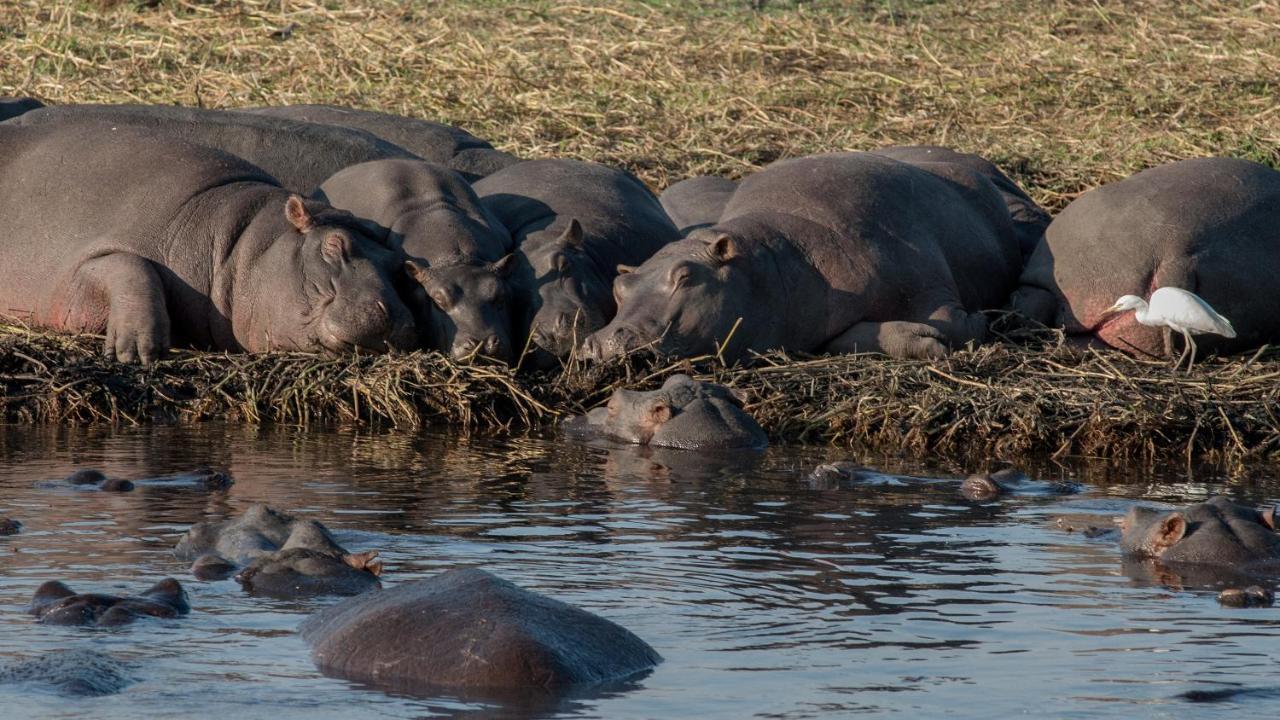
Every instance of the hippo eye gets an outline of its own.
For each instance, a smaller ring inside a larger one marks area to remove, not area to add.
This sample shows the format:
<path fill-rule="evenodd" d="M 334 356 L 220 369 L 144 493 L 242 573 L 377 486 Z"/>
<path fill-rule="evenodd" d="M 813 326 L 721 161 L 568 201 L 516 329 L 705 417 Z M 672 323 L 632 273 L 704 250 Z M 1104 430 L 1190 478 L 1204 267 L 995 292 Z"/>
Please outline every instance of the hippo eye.
<path fill-rule="evenodd" d="M 691 276 L 691 269 L 686 265 L 676 265 L 670 272 L 669 280 L 673 289 L 676 289 L 687 283 Z"/>
<path fill-rule="evenodd" d="M 447 311 L 452 305 L 452 299 L 449 293 L 442 289 L 434 289 L 430 294 L 432 301 L 441 309 Z"/>

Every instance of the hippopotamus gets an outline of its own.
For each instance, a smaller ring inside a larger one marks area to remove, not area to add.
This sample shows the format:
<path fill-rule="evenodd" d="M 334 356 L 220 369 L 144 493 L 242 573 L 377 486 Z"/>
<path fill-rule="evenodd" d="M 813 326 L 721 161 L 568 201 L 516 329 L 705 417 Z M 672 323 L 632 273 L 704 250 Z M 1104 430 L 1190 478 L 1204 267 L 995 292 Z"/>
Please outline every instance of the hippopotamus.
<path fill-rule="evenodd" d="M 39 108 L 44 107 L 43 102 L 31 97 L 0 97 L 0 122 L 2 122 Z"/>
<path fill-rule="evenodd" d="M 135 490 L 135 484 L 131 480 L 110 477 L 96 469 L 81 469 L 73 472 L 65 478 L 54 481 L 43 481 L 35 483 L 37 487 L 46 488 L 67 488 L 79 490 L 97 490 L 109 492 L 129 492 Z"/>
<path fill-rule="evenodd" d="M 186 593 L 179 582 L 172 578 L 166 578 L 138 595 L 122 597 L 95 593 L 77 593 L 62 582 L 50 581 L 41 585 L 36 591 L 28 611 L 44 624 L 114 626 L 126 625 L 141 617 L 175 618 L 190 613 L 190 604 Z"/>
<path fill-rule="evenodd" d="M 735 181 L 716 176 L 695 176 L 675 183 L 662 192 L 659 198 L 660 204 L 682 236 L 687 236 L 692 231 L 712 226 L 718 221 L 738 185 Z"/>
<path fill-rule="evenodd" d="M 477 353 L 506 362 L 512 360 L 511 315 L 505 280 L 511 269 L 512 236 L 505 226 L 490 212 L 461 175 L 441 165 L 420 160 L 389 159 L 357 164 L 339 171 L 323 183 L 315 196 L 366 221 L 369 232 L 389 246 L 401 250 L 408 258 L 404 269 L 417 286 L 408 294 L 419 325 L 428 335 L 427 347 L 463 358 Z"/>
<path fill-rule="evenodd" d="M 474 183 L 475 191 L 512 234 L 518 250 L 510 280 L 516 310 L 513 333 L 518 342 L 527 339 L 535 354 L 528 363 L 545 368 L 570 355 L 582 338 L 605 325 L 616 310 L 611 288 L 620 266 L 637 265 L 680 235 L 651 191 L 630 173 L 599 164 L 565 159 L 522 161 Z"/>
<path fill-rule="evenodd" d="M 208 349 L 239 351 L 294 350 L 343 352 L 411 347 L 415 341 L 412 315 L 396 294 L 391 275 L 403 265 L 400 256 L 365 235 L 352 216 L 290 193 L 255 166 L 220 151 L 127 128 L 50 124 L 32 127 L 0 124 L 0 217 L 4 217 L 7 241 L 0 243 L 0 267 L 9 268 L 0 290 L 2 312 L 41 327 L 106 335 L 105 354 L 120 361 L 154 361 L 173 343 Z"/>
<path fill-rule="evenodd" d="M 198 468 L 191 471 L 170 475 L 132 480 L 110 477 L 97 469 L 84 469 L 76 470 L 63 480 L 37 483 L 41 487 L 66 487 L 78 489 L 93 489 L 114 492 L 129 492 L 139 487 L 212 490 L 225 490 L 233 484 L 232 478 L 225 473 L 206 468 Z"/>
<path fill-rule="evenodd" d="M 312 646 L 312 659 L 325 674 L 403 692 L 458 691 L 494 691 L 524 689 L 552 692 L 629 677 L 649 669 L 661 661 L 659 654 L 642 640 L 616 624 L 568 604 L 520 588 L 481 569 L 458 569 L 384 590 L 366 593 L 315 613 L 300 626 L 301 637 Z"/>
<path fill-rule="evenodd" d="M 826 490 L 862 486 L 905 486 L 906 484 L 902 479 L 852 461 L 837 461 L 817 465 L 806 478 L 806 482 L 811 488 Z"/>
<path fill-rule="evenodd" d="M 1123 180 L 1091 190 L 1074 200 L 1053 220 L 1024 269 L 1009 306 L 1018 313 L 1043 324 L 1064 328 L 1067 334 L 1139 355 L 1159 357 L 1166 353 L 1162 328 L 1140 325 L 1133 313 L 1109 313 L 1116 300 L 1127 294 L 1147 298 L 1159 287 L 1175 287 L 1197 294 L 1235 326 L 1236 338 L 1208 335 L 1196 343 L 1202 353 L 1227 353 L 1280 341 L 1280 313 L 1276 313 L 1271 299 L 1280 294 L 1280 172 L 1250 161 L 1224 158 L 1201 158 L 1172 163 L 1145 170 Z"/>
<path fill-rule="evenodd" d="M 993 472 L 972 474 L 959 482 L 958 490 L 960 495 L 971 501 L 988 501 L 1004 495 L 1062 495 L 1080 493 L 1083 487 L 1074 483 L 1035 481 L 1015 468 L 1007 468 Z M 918 487 L 925 486 L 943 486 L 956 487 L 956 480 L 948 478 L 925 478 L 893 476 L 851 461 L 837 461 L 818 465 L 807 478 L 807 483 L 812 487 L 823 489 L 874 486 Z"/>
<path fill-rule="evenodd" d="M 588 338 L 582 348 L 585 358 L 606 359 L 644 348 L 664 355 L 693 356 L 716 353 L 728 363 L 767 349 L 809 352 L 877 352 L 903 358 L 936 358 L 957 346 L 986 339 L 986 320 L 978 311 L 1002 305 L 1022 264 L 1018 236 L 1004 196 L 989 177 L 964 163 L 900 161 L 881 154 L 858 152 L 818 155 L 776 162 L 741 181 L 717 223 L 663 248 L 636 270 L 620 275 L 613 285 L 619 312 L 609 325 Z"/>
<path fill-rule="evenodd" d="M 379 159 L 401 158 L 418 159 L 414 153 L 360 130 L 229 111 L 158 105 L 84 105 L 51 106 L 28 112 L 6 123 L 12 125 L 32 127 L 53 125 L 63 128 L 94 128 L 98 135 L 97 144 L 110 144 L 108 131 L 133 128 L 153 137 L 161 135 L 216 149 L 238 157 L 258 167 L 284 187 L 303 194 L 310 193 L 335 172 L 351 165 Z"/>
<path fill-rule="evenodd" d="M 768 442 L 766 434 L 753 417 L 743 410 L 741 399 L 731 390 L 721 385 L 693 380 L 687 375 L 678 374 L 670 376 L 659 389 L 650 391 L 615 390 L 607 405 L 564 423 L 569 432 L 596 435 L 634 444 L 683 449 L 729 449 L 764 448 Z"/>
<path fill-rule="evenodd" d="M 376 551 L 349 553 L 337 543 L 323 525 L 313 520 L 300 520 L 257 503 L 238 518 L 221 522 L 204 522 L 193 525 L 179 541 L 174 552 L 179 559 L 194 561 L 193 572 L 198 579 L 222 579 L 239 570 L 236 580 L 250 593 L 274 597 L 300 597 L 324 594 L 353 595 L 378 587 L 382 566 Z"/>
<path fill-rule="evenodd" d="M 1280 571 L 1280 535 L 1276 534 L 1275 507 L 1262 510 L 1235 503 L 1223 496 L 1216 497 L 1180 510 L 1163 510 L 1140 506 L 1132 507 L 1121 522 L 1120 548 L 1128 561 L 1154 561 L 1157 568 L 1148 572 L 1134 566 L 1126 569 L 1129 574 L 1153 574 L 1163 580 L 1170 575 L 1193 584 L 1218 584 L 1225 578 L 1232 580 L 1255 575 L 1276 576 Z"/>
<path fill-rule="evenodd" d="M 306 104 L 298 105 L 250 108 L 241 108 L 243 112 L 272 117 L 364 131 L 413 153 L 422 159 L 446 166 L 460 173 L 469 181 L 474 181 L 520 161 L 514 155 L 494 149 L 491 144 L 458 127 L 431 121 L 368 110 L 338 107 L 329 105 Z"/>
<path fill-rule="evenodd" d="M 128 664 L 108 654 L 88 649 L 71 649 L 67 650 L 55 650 L 29 659 L 0 664 L 0 683 L 12 683 L 48 687 L 63 695 L 75 697 L 100 697 L 120 692 L 134 681 Z"/>
<path fill-rule="evenodd" d="M 22 523 L 13 519 L 5 517 L 0 517 L 0 536 L 6 536 L 15 535 L 21 532 Z"/>

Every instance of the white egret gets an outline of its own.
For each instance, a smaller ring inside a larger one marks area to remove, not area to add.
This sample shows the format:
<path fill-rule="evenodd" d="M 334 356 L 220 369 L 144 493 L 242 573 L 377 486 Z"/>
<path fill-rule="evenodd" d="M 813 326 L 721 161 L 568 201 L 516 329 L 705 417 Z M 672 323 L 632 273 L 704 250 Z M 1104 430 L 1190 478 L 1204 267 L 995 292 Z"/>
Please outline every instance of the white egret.
<path fill-rule="evenodd" d="M 1177 287 L 1160 287 L 1153 292 L 1149 302 L 1135 295 L 1123 295 L 1108 309 L 1109 313 L 1134 310 L 1136 319 L 1141 325 L 1164 328 L 1166 353 L 1172 355 L 1171 332 L 1176 330 L 1182 334 L 1185 340 L 1185 347 L 1174 366 L 1175 370 L 1190 355 L 1187 372 L 1192 368 L 1196 346 L 1192 338 L 1193 334 L 1215 334 L 1230 338 L 1236 337 L 1236 332 L 1229 320 L 1218 313 L 1204 300 L 1195 294 Z"/>

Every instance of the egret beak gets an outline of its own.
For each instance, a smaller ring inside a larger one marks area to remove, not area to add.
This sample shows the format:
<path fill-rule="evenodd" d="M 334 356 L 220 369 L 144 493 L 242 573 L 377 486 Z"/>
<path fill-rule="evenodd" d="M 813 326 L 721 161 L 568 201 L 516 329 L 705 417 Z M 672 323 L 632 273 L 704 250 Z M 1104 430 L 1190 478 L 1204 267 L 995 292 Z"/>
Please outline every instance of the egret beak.
<path fill-rule="evenodd" d="M 1115 303 L 1101 314 L 1106 315 L 1122 312 L 1123 308 L 1119 307 L 1119 303 Z"/>

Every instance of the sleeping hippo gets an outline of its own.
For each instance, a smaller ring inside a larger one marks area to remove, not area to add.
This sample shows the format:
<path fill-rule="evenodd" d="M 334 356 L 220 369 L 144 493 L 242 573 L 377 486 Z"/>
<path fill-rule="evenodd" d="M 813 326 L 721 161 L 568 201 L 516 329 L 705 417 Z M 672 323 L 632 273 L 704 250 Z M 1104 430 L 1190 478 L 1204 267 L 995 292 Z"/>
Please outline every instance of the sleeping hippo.
<path fill-rule="evenodd" d="M 512 298 L 516 308 L 513 336 L 520 342 L 527 338 L 535 352 L 531 364 L 546 367 L 569 355 L 580 340 L 606 324 L 616 311 L 611 288 L 620 266 L 641 263 L 662 247 L 680 235 L 650 190 L 630 173 L 595 163 L 563 159 L 522 161 L 475 183 L 475 191 L 512 234 L 516 244 L 515 267 L 511 272 Z"/>
<path fill-rule="evenodd" d="M 1196 293 L 1230 321 L 1238 335 L 1233 339 L 1211 334 L 1196 342 L 1202 353 L 1231 352 L 1280 341 L 1280 317 L 1271 300 L 1280 294 L 1280 172 L 1250 161 L 1222 158 L 1199 158 L 1159 166 L 1082 194 L 1054 219 L 1020 277 L 1020 286 L 1011 297 L 1011 309 L 1041 323 L 1064 328 L 1068 334 L 1099 340 L 1112 347 L 1141 355 L 1162 356 L 1166 352 L 1161 328 L 1139 325 L 1134 314 L 1107 312 L 1123 294 L 1148 298 L 1157 287 L 1176 287 Z"/>
<path fill-rule="evenodd" d="M 0 123 L 39 108 L 44 107 L 43 103 L 36 99 L 31 97 L 0 97 Z"/>
<path fill-rule="evenodd" d="M 105 131 L 101 126 L 51 123 L 30 127 L 0 123 L 0 217 L 4 217 L 7 241 L 0 242 L 0 267 L 11 268 L 0 287 L 0 306 L 5 314 L 37 326 L 105 335 L 105 355 L 126 362 L 155 360 L 172 344 L 231 351 L 289 350 L 347 352 L 411 347 L 415 342 L 412 316 L 392 287 L 392 274 L 403 265 L 399 255 L 366 236 L 350 215 L 290 193 L 255 166 L 217 150 L 124 127 Z"/>
<path fill-rule="evenodd" d="M 429 338 L 426 346 L 462 359 L 477 353 L 506 362 L 512 360 L 511 315 L 505 280 L 511 269 L 512 235 L 481 201 L 461 175 L 441 165 L 419 160 L 390 159 L 358 164 L 339 171 L 320 186 L 317 197 L 366 221 L 372 235 L 409 256 L 404 269 L 417 285 L 411 292 L 411 307 Z"/>
<path fill-rule="evenodd" d="M 174 618 L 190 613 L 190 605 L 186 592 L 177 580 L 166 578 L 138 595 L 122 597 L 95 593 L 77 593 L 62 582 L 50 581 L 43 584 L 36 590 L 28 612 L 36 617 L 39 623 L 57 625 L 88 625 L 111 627 L 127 624 L 142 617 Z"/>
<path fill-rule="evenodd" d="M 728 388 L 717 384 L 695 381 L 682 373 L 668 378 L 660 389 L 645 392 L 620 389 L 615 391 L 607 405 L 565 423 L 565 429 L 575 433 L 602 436 L 634 444 L 683 449 L 730 449 L 763 448 L 767 445 L 767 435 L 755 420 L 742 409 L 742 401 Z"/>
<path fill-rule="evenodd" d="M 196 523 L 179 541 L 173 552 L 180 560 L 194 561 L 193 572 L 198 579 L 222 579 L 239 570 L 236 580 L 250 593 L 274 597 L 301 597 L 325 594 L 350 595 L 378 587 L 382 566 L 376 551 L 349 553 L 337 543 L 323 525 L 313 520 L 300 520 L 257 503 L 238 518 L 221 522 Z"/>
<path fill-rule="evenodd" d="M 1252 507 L 1237 504 L 1222 496 L 1215 496 L 1209 500 L 1180 510 L 1162 510 L 1138 506 L 1131 508 L 1121 522 L 1120 547 L 1130 565 L 1125 569 L 1128 574 L 1154 575 L 1167 584 L 1170 574 L 1182 582 L 1199 585 L 1218 584 L 1225 579 L 1232 581 L 1257 574 L 1274 576 L 1280 573 L 1280 535 L 1276 534 L 1275 507 L 1260 511 Z M 1140 568 L 1141 561 L 1154 562 L 1155 568 Z"/>
<path fill-rule="evenodd" d="M 401 692 L 529 690 L 552 693 L 635 675 L 657 665 L 662 658 L 646 643 L 622 627 L 576 607 L 520 588 L 477 568 L 450 571 L 389 589 L 370 592 L 316 612 L 301 625 L 300 634 L 312 647 L 312 659 L 325 674 Z"/>
<path fill-rule="evenodd" d="M 460 128 L 436 122 L 374 111 L 325 105 L 308 104 L 274 107 L 244 108 L 243 112 L 284 119 L 354 129 L 367 132 L 406 150 L 425 160 L 444 165 L 460 173 L 469 181 L 474 181 L 519 161 L 515 156 L 495 149 L 487 142 Z"/>
<path fill-rule="evenodd" d="M 712 226 L 719 220 L 729 200 L 738 187 L 738 182 L 715 176 L 697 176 L 682 180 L 668 187 L 659 197 L 660 204 L 682 236 L 687 236 L 692 231 Z"/>
<path fill-rule="evenodd" d="M 1004 196 L 990 178 L 964 163 L 928 162 L 926 168 L 873 153 L 837 153 L 780 161 L 741 181 L 716 225 L 692 232 L 687 238 L 666 246 L 638 269 L 619 276 L 614 285 L 619 310 L 613 321 L 584 342 L 583 356 L 602 360 L 645 348 L 661 354 L 688 357 L 717 353 L 728 362 L 771 349 L 807 352 L 877 352 L 904 358 L 937 358 L 954 347 L 986 338 L 986 320 L 978 311 L 999 306 L 1016 279 L 1021 263 L 1018 236 Z"/>
<path fill-rule="evenodd" d="M 98 128 L 98 144 L 108 144 L 108 132 L 103 126 L 113 129 L 135 128 L 152 137 L 161 135 L 220 150 L 252 163 L 286 188 L 303 194 L 310 193 L 335 172 L 351 165 L 378 159 L 399 158 L 418 159 L 412 152 L 359 130 L 221 110 L 155 105 L 103 105 L 86 104 L 52 106 L 25 113 L 7 123 L 20 126 L 39 126 L 54 125 L 64 128 Z"/>
<path fill-rule="evenodd" d="M 100 697 L 120 692 L 134 681 L 128 664 L 108 654 L 89 649 L 72 649 L 68 650 L 56 650 L 28 659 L 0 664 L 0 684 L 16 683 L 31 686 L 48 688 L 62 695 L 74 697 Z"/>

